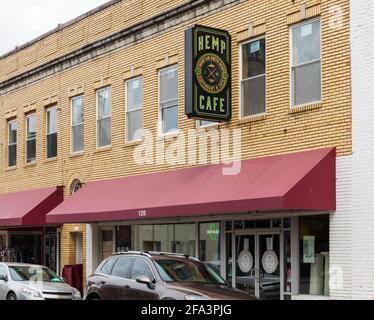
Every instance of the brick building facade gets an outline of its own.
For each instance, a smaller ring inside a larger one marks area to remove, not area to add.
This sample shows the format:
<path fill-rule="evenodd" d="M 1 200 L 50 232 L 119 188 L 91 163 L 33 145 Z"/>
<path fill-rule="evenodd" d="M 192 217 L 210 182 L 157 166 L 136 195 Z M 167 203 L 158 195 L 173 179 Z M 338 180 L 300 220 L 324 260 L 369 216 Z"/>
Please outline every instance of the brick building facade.
<path fill-rule="evenodd" d="M 241 160 L 258 159 L 335 147 L 337 172 L 336 210 L 308 210 L 276 211 L 254 215 L 239 213 L 217 217 L 191 216 L 181 222 L 196 226 L 195 255 L 201 258 L 201 224 L 217 224 L 221 233 L 218 258 L 222 275 L 229 279 L 237 277 L 238 270 L 230 272 L 228 247 L 236 240 L 238 248 L 244 240 L 244 247 L 262 241 L 258 228 L 243 227 L 248 233 L 236 231 L 236 226 L 247 221 L 270 220 L 269 237 L 280 246 L 278 257 L 283 264 L 279 270 L 280 288 L 275 290 L 282 299 L 307 297 L 311 295 L 350 299 L 354 281 L 350 259 L 345 253 L 350 240 L 345 239 L 346 232 L 354 232 L 343 218 L 350 214 L 346 198 L 352 182 L 347 178 L 352 154 L 352 101 L 350 35 L 350 4 L 349 0 L 267 1 L 225 0 L 198 1 L 126 1 L 114 0 L 0 57 L 0 140 L 2 144 L 0 156 L 1 169 L 0 194 L 6 194 L 49 187 L 63 187 L 64 199 L 70 199 L 72 188 L 77 181 L 84 186 L 76 195 L 85 193 L 85 184 L 102 180 L 164 172 L 192 167 L 190 163 L 152 163 L 141 165 L 134 162 L 134 152 L 142 144 L 142 140 L 129 141 L 126 111 L 129 80 L 141 79 L 141 96 L 142 128 L 152 134 L 155 143 L 163 141 L 166 149 L 173 145 L 188 149 L 179 137 L 194 128 L 200 137 L 228 130 L 241 129 Z M 184 115 L 185 30 L 196 23 L 226 30 L 231 34 L 232 84 L 232 119 L 228 122 L 204 125 Z M 141 221 L 105 220 L 89 221 L 84 219 L 78 223 L 76 219 L 48 225 L 56 229 L 57 270 L 65 265 L 84 263 L 84 274 L 92 273 L 106 253 L 104 247 L 113 245 L 113 251 L 124 246 L 115 244 L 123 225 L 131 229 L 130 248 L 144 250 L 146 244 L 163 250 L 163 240 L 147 239 L 142 242 L 142 228 L 171 225 L 178 226 L 176 214 L 175 219 L 150 219 L 143 225 Z M 262 49 L 262 42 L 266 50 L 264 54 L 265 104 L 260 112 L 252 110 L 247 114 L 243 70 L 246 50 L 253 54 Z M 160 73 L 173 67 L 177 77 L 177 126 L 180 133 L 160 134 Z M 110 141 L 101 146 L 97 138 L 99 92 L 110 87 Z M 81 96 L 84 108 L 83 133 L 83 147 L 75 153 L 72 146 L 72 114 L 73 100 Z M 325 272 L 322 280 L 317 277 L 311 279 L 318 261 L 310 262 L 300 253 L 307 242 L 317 241 L 325 268 L 330 267 L 338 276 Z M 296 74 L 311 86 L 320 83 L 320 99 L 311 99 L 295 93 Z M 36 155 L 29 160 L 29 141 L 28 118 L 31 114 L 36 116 Z M 316 227 L 329 230 L 326 241 L 326 234 L 312 236 L 306 231 Z M 11 121 L 17 122 L 15 143 L 9 139 Z M 216 149 L 208 144 L 208 163 L 214 163 Z M 250 288 L 257 297 L 265 294 L 260 287 Z M 23 226 L 11 225 L 3 228 L 9 233 Z M 307 59 L 297 66 L 295 52 Z M 9 162 L 10 154 L 16 148 L 16 164 Z M 359 297 L 368 298 L 373 291 L 369 288 Z M 55 127 L 51 125 L 52 108 L 55 108 Z M 48 144 L 57 146 L 49 158 Z M 322 78 L 307 82 L 313 76 L 315 71 Z M 289 249 L 293 256 L 280 256 Z M 302 41 L 304 50 L 297 47 L 297 41 Z M 320 64 L 320 69 L 303 69 Z M 287 235 L 290 239 L 289 248 L 285 247 Z M 232 284 L 240 286 L 236 278 Z M 152 150 L 154 157 L 158 150 Z"/>

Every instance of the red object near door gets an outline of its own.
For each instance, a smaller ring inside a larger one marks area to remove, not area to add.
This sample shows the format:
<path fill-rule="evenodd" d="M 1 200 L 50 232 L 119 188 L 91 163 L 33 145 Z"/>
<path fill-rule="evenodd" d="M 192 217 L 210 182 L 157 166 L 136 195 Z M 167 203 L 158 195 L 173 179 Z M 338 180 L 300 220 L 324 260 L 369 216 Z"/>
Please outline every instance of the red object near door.
<path fill-rule="evenodd" d="M 81 292 L 82 296 L 83 294 L 83 264 L 79 264 L 75 265 L 65 265 L 62 271 L 62 276 L 68 284 L 77 289 Z"/>

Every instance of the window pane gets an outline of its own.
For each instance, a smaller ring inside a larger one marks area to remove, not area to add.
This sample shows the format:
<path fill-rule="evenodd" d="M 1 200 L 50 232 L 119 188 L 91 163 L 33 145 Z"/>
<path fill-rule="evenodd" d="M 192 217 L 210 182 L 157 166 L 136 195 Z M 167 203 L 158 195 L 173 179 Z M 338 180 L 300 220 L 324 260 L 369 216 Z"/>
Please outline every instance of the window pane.
<path fill-rule="evenodd" d="M 47 158 L 50 158 L 57 157 L 57 133 L 53 133 L 55 134 L 51 134 L 47 135 Z"/>
<path fill-rule="evenodd" d="M 108 259 L 103 266 L 100 271 L 102 273 L 108 275 L 110 275 L 114 264 L 116 261 L 116 259 Z"/>
<path fill-rule="evenodd" d="M 111 88 L 106 88 L 101 90 L 100 89 L 97 93 L 98 107 L 98 116 L 97 114 L 98 119 L 101 119 L 107 117 L 111 115 Z"/>
<path fill-rule="evenodd" d="M 138 108 L 142 106 L 142 80 L 143 79 L 139 78 L 127 82 L 127 111 L 130 111 Z"/>
<path fill-rule="evenodd" d="M 17 141 L 17 122 L 15 121 L 11 121 L 8 126 L 9 134 L 9 144 L 16 143 Z"/>
<path fill-rule="evenodd" d="M 201 260 L 207 263 L 220 275 L 220 269 L 221 265 L 220 258 L 220 222 L 215 222 L 213 223 L 201 223 L 200 225 L 199 248 L 200 246 L 200 260 Z"/>
<path fill-rule="evenodd" d="M 265 73 L 266 63 L 265 64 L 266 58 L 265 39 L 262 39 L 246 44 L 242 46 L 242 58 L 243 62 L 242 67 L 242 79 L 246 79 L 252 77 Z"/>
<path fill-rule="evenodd" d="M 57 108 L 52 108 L 47 110 L 47 134 L 57 133 Z"/>
<path fill-rule="evenodd" d="M 97 137 L 98 147 L 108 146 L 111 145 L 111 117 L 103 119 L 97 121 L 97 132 L 98 130 Z"/>
<path fill-rule="evenodd" d="M 124 278 L 128 278 L 129 276 L 130 269 L 131 265 L 133 259 L 131 258 L 122 257 L 118 259 L 113 268 L 112 272 L 112 276 L 114 276 Z"/>
<path fill-rule="evenodd" d="M 177 67 L 173 67 L 175 68 L 171 68 L 164 70 L 160 71 L 160 101 L 161 103 L 178 98 L 178 71 Z"/>
<path fill-rule="evenodd" d="M 32 140 L 28 140 L 26 145 L 27 151 L 27 162 L 35 161 L 36 157 L 36 140 L 34 139 Z"/>
<path fill-rule="evenodd" d="M 266 83 L 266 75 L 254 78 L 242 81 L 242 117 L 263 113 L 266 111 L 266 89 L 265 91 Z"/>
<path fill-rule="evenodd" d="M 315 63 L 302 66 L 294 68 L 293 71 L 294 105 L 299 105 L 313 102 L 321 100 L 321 62 L 315 62 Z"/>
<path fill-rule="evenodd" d="M 84 122 L 84 110 L 83 97 L 77 97 L 72 100 L 72 125 L 80 124 Z"/>
<path fill-rule="evenodd" d="M 15 166 L 17 161 L 16 162 L 17 156 L 17 145 L 15 144 L 8 146 L 8 166 L 10 167 Z"/>
<path fill-rule="evenodd" d="M 170 107 L 164 108 L 162 110 L 162 123 L 163 121 L 162 128 L 163 128 L 162 133 L 175 132 L 178 128 L 178 107 L 176 106 L 172 106 L 174 107 Z"/>
<path fill-rule="evenodd" d="M 83 150 L 84 148 L 84 126 L 85 125 L 81 124 L 72 127 L 72 152 L 78 152 Z"/>
<path fill-rule="evenodd" d="M 129 141 L 138 140 L 142 138 L 142 110 L 138 110 L 136 111 L 128 112 L 127 115 L 127 140 Z"/>
<path fill-rule="evenodd" d="M 172 252 L 177 253 L 186 254 L 190 256 L 195 257 L 196 253 L 195 254 L 196 248 L 195 249 L 196 241 L 195 243 L 196 237 L 196 233 L 195 228 L 196 230 L 195 224 L 176 224 L 174 225 L 175 229 L 174 231 L 175 233 L 175 237 L 174 241 L 173 250 Z"/>
<path fill-rule="evenodd" d="M 30 139 L 36 137 L 36 116 L 35 114 L 28 117 L 27 118 L 27 138 Z"/>
<path fill-rule="evenodd" d="M 316 21 L 311 23 L 298 26 L 293 28 L 292 32 L 293 36 L 293 66 L 297 65 L 315 60 L 319 60 L 320 58 L 321 43 L 320 38 L 320 21 Z"/>
<path fill-rule="evenodd" d="M 152 272 L 148 264 L 145 260 L 141 259 L 135 259 L 132 269 L 130 279 L 135 280 L 136 280 L 137 277 L 146 275 L 147 276 L 149 277 L 152 282 L 154 279 L 153 273 Z"/>
<path fill-rule="evenodd" d="M 300 294 L 321 295 L 329 296 L 329 264 L 329 215 L 324 215 L 322 216 L 318 216 L 300 217 L 300 287 L 299 285 Z"/>
<path fill-rule="evenodd" d="M 217 122 L 213 121 L 203 120 L 199 120 L 199 127 L 209 126 L 210 125 L 217 124 Z"/>

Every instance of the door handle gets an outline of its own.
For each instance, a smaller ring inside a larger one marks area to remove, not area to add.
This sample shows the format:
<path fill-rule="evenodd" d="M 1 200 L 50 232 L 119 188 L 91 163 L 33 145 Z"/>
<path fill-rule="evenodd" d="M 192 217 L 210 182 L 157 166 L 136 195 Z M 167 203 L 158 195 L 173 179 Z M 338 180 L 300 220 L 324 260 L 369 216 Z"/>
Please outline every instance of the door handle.
<path fill-rule="evenodd" d="M 124 287 L 125 289 L 129 289 L 132 288 L 128 285 L 125 285 Z"/>
<path fill-rule="evenodd" d="M 100 283 L 99 281 L 99 285 L 105 285 L 107 283 L 105 281 L 101 281 Z"/>

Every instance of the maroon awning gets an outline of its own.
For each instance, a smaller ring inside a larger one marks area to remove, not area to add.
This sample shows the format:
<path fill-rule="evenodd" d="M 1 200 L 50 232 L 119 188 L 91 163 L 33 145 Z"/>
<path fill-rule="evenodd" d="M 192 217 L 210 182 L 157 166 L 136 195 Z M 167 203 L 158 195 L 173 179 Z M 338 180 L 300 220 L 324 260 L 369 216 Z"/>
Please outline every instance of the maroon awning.
<path fill-rule="evenodd" d="M 4 194 L 0 194 L 0 227 L 16 227 L 21 226 L 46 225 L 46 214 L 53 209 L 63 201 L 63 192 L 62 188 L 51 187 L 42 189 L 33 190 Z"/>
<path fill-rule="evenodd" d="M 336 159 L 335 148 L 329 148 L 310 151 L 245 160 L 241 162 L 241 169 L 239 175 L 229 176 L 222 174 L 223 165 L 210 165 L 157 173 L 90 182 L 78 192 L 65 201 L 47 215 L 47 223 L 67 223 L 113 221 L 140 219 L 192 216 L 260 211 L 304 210 L 319 211 L 334 211 L 336 206 L 336 172 L 335 165 Z"/>

